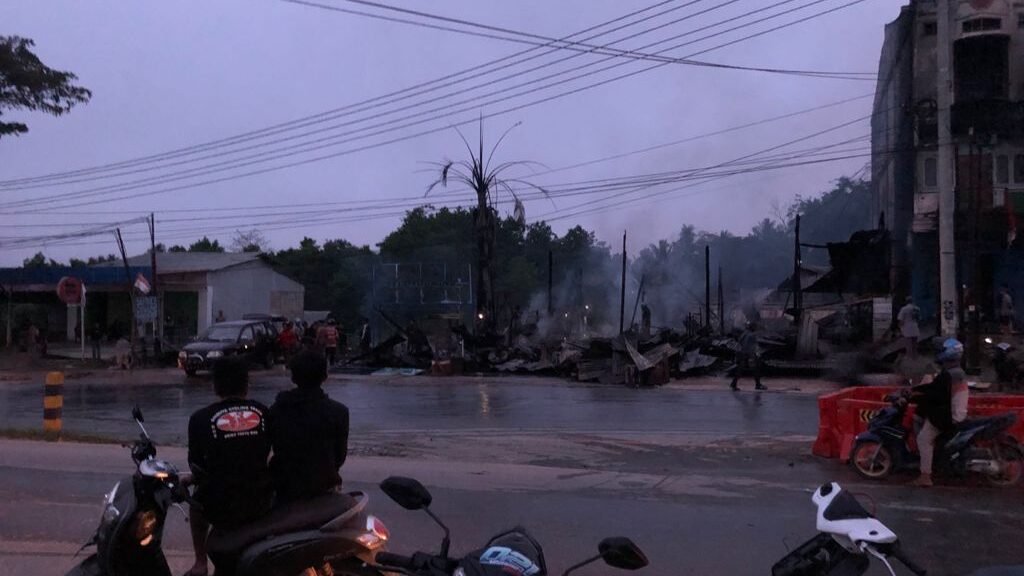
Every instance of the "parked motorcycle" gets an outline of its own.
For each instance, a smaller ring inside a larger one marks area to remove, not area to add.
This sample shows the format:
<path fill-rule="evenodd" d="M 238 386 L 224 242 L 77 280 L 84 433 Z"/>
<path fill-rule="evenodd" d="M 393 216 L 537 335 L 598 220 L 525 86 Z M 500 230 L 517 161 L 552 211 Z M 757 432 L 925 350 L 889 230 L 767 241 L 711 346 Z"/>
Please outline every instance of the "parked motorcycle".
<path fill-rule="evenodd" d="M 439 553 L 416 552 L 411 557 L 380 551 L 376 557 L 377 567 L 384 571 L 411 576 L 547 576 L 547 569 L 543 551 L 539 543 L 523 528 L 515 528 L 494 537 L 481 549 L 460 558 L 449 558 L 450 531 L 430 509 L 432 497 L 428 490 L 413 478 L 389 477 L 381 483 L 381 489 L 393 500 L 407 510 L 423 510 L 442 528 L 444 534 Z M 606 538 L 599 545 L 598 554 L 573 566 L 564 572 L 563 576 L 602 559 L 607 565 L 624 570 L 637 570 L 649 564 L 642 551 L 628 538 Z"/>
<path fill-rule="evenodd" d="M 379 574 L 371 565 L 388 538 L 388 530 L 378 518 L 364 514 L 369 499 L 365 494 L 357 492 L 347 495 L 330 495 L 276 509 L 260 520 L 231 531 L 213 531 L 209 541 L 210 555 L 219 576 L 317 576 L 324 575 L 367 576 Z M 181 503 L 190 501 L 188 490 L 182 485 L 178 471 L 170 462 L 156 459 L 156 447 L 146 431 L 142 412 L 136 406 L 133 416 L 141 431 L 140 438 L 130 446 L 136 473 L 118 482 L 104 498 L 99 525 L 94 536 L 83 548 L 94 545 L 96 551 L 69 572 L 67 576 L 172 576 L 161 545 L 168 510 L 175 506 L 184 513 Z"/>
<path fill-rule="evenodd" d="M 1024 376 L 1024 366 L 1022 366 L 1022 356 L 1013 345 L 1005 341 L 997 342 L 990 337 L 985 338 L 986 349 L 996 373 L 998 381 L 1003 384 L 1008 384 L 1012 387 L 1017 387 Z"/>
<path fill-rule="evenodd" d="M 988 418 L 970 419 L 958 424 L 953 432 L 940 435 L 936 442 L 934 466 L 937 473 L 949 477 L 965 477 L 970 473 L 981 474 L 990 484 L 998 486 L 1012 486 L 1018 484 L 1024 475 L 1024 451 L 1015 438 L 1005 432 L 1017 421 L 1013 413 Z M 909 444 L 911 431 L 906 423 L 908 401 L 903 394 L 892 394 L 886 397 L 890 404 L 871 419 L 867 430 L 856 437 L 850 458 L 851 464 L 861 476 L 876 480 L 884 479 L 894 472 L 918 471 L 920 458 L 915 446 L 912 450 Z"/>
<path fill-rule="evenodd" d="M 897 576 L 890 560 L 897 560 L 918 576 L 925 576 L 927 572 L 908 557 L 904 552 L 897 536 L 863 507 L 854 496 L 833 482 L 823 485 L 816 490 L 812 499 L 817 508 L 816 524 L 819 534 L 794 550 L 772 567 L 772 576 L 859 576 L 869 569 L 872 557 L 882 563 L 892 576 Z"/>

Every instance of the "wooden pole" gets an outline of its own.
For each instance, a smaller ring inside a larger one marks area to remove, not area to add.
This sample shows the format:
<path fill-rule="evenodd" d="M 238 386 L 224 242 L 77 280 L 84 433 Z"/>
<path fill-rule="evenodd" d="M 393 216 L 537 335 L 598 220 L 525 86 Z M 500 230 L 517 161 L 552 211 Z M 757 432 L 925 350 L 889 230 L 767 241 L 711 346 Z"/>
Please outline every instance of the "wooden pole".
<path fill-rule="evenodd" d="M 801 269 L 801 257 L 800 230 L 801 218 L 799 214 L 795 217 L 795 235 L 794 268 L 792 282 L 792 288 L 794 312 L 794 319 L 798 326 L 802 312 Z"/>
<path fill-rule="evenodd" d="M 710 262 L 710 246 L 706 244 L 705 249 L 705 320 L 704 325 L 709 331 L 711 328 L 711 285 Z"/>
<path fill-rule="evenodd" d="M 626 284 L 626 270 L 627 262 L 626 243 L 627 235 L 624 230 L 623 239 L 622 264 L 621 285 L 620 310 L 620 334 L 624 333 L 624 316 L 625 306 Z"/>
<path fill-rule="evenodd" d="M 131 360 L 128 368 L 133 369 L 136 349 L 136 341 L 137 329 L 135 316 L 134 295 L 133 280 L 131 277 L 130 268 L 123 239 L 119 227 L 115 231 L 117 241 L 122 258 L 123 265 L 126 273 L 127 285 L 129 300 L 130 323 L 129 323 L 131 351 L 130 356 Z"/>
<path fill-rule="evenodd" d="M 719 328 L 720 334 L 724 335 L 726 331 L 725 328 L 725 315 L 724 290 L 722 280 L 722 269 L 720 265 L 718 268 L 718 301 L 719 323 Z"/>

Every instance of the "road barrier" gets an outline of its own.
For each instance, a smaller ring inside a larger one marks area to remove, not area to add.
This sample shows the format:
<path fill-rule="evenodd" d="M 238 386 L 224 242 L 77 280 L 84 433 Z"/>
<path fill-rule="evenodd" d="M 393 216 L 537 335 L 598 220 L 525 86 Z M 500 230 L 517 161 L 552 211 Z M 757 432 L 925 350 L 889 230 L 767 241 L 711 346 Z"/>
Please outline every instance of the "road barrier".
<path fill-rule="evenodd" d="M 848 461 L 856 436 L 867 429 L 868 424 L 878 411 L 888 406 L 885 396 L 902 388 L 893 386 L 874 387 L 853 387 L 819 397 L 819 432 L 812 449 L 814 455 L 829 458 L 837 458 L 844 462 Z M 972 392 L 969 403 L 968 412 L 970 418 L 982 418 L 1012 412 L 1017 415 L 1017 420 L 1008 432 L 1019 441 L 1024 442 L 1024 396 L 980 394 Z M 913 406 L 908 411 L 908 418 L 913 414 Z"/>
<path fill-rule="evenodd" d="M 62 418 L 63 398 L 64 372 L 50 372 L 46 375 L 44 388 L 43 411 L 43 428 L 45 435 L 55 437 L 59 436 L 62 429 Z"/>

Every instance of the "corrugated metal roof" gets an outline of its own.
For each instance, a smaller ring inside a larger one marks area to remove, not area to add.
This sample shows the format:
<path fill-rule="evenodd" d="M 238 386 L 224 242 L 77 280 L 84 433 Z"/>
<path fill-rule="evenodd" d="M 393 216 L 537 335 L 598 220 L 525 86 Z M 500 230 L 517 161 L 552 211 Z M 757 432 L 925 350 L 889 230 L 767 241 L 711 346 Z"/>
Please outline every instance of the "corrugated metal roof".
<path fill-rule="evenodd" d="M 218 253 L 196 252 L 166 252 L 157 254 L 157 273 L 161 275 L 166 274 L 215 271 L 259 260 L 259 253 Z M 127 260 L 131 266 L 149 266 L 151 261 L 149 253 L 131 257 Z M 123 266 L 120 262 L 108 263 L 98 265 L 102 267 L 113 266 Z"/>

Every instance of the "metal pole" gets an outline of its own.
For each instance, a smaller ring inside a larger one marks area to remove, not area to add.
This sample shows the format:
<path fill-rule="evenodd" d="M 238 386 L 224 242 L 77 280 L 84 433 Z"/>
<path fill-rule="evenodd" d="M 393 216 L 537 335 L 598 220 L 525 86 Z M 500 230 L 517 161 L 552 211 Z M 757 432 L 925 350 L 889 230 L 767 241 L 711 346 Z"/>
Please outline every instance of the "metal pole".
<path fill-rule="evenodd" d="M 621 285 L 620 310 L 620 334 L 624 333 L 624 317 L 625 305 L 626 283 L 626 267 L 627 263 L 626 242 L 627 236 L 624 230 L 623 239 L 622 264 Z"/>
<path fill-rule="evenodd" d="M 955 239 L 955 189 L 953 156 L 954 150 L 951 129 L 952 84 L 951 79 L 952 40 L 951 33 L 951 0 L 937 0 L 937 132 L 938 136 L 937 181 L 939 189 L 939 278 L 941 334 L 946 337 L 955 337 L 958 329 Z"/>
<path fill-rule="evenodd" d="M 705 327 L 710 331 L 712 325 L 711 322 L 711 286 L 710 263 L 710 246 L 706 244 L 705 249 Z"/>

